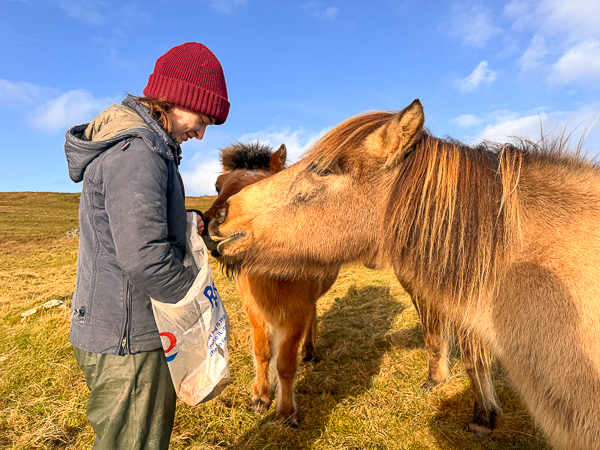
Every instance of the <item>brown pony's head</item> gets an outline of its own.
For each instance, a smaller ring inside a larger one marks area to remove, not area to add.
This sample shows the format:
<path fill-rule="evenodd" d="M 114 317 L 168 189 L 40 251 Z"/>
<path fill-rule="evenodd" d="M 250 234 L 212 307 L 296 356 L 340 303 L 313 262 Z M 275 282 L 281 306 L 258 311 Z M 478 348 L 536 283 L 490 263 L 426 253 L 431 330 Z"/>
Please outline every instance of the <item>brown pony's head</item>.
<path fill-rule="evenodd" d="M 215 187 L 218 197 L 204 214 L 205 225 L 203 238 L 208 248 L 216 258 L 220 256 L 217 250 L 217 244 L 208 235 L 208 227 L 216 212 L 230 197 L 236 194 L 246 187 L 258 181 L 268 177 L 284 169 L 286 165 L 287 150 L 283 143 L 275 153 L 270 146 L 256 142 L 252 143 L 235 143 L 221 150 L 220 157 L 224 172 L 216 179 Z"/>
<path fill-rule="evenodd" d="M 382 225 L 386 201 L 385 186 L 389 181 L 383 174 L 394 170 L 412 150 L 421 133 L 424 122 L 423 107 L 416 99 L 411 105 L 399 112 L 377 112 L 360 115 L 343 122 L 317 142 L 302 161 L 271 177 L 256 183 L 229 199 L 217 213 L 210 227 L 210 233 L 229 266 L 241 265 L 252 272 L 287 277 L 320 277 L 347 261 L 358 261 L 374 266 L 381 264 L 380 244 L 377 234 Z"/>

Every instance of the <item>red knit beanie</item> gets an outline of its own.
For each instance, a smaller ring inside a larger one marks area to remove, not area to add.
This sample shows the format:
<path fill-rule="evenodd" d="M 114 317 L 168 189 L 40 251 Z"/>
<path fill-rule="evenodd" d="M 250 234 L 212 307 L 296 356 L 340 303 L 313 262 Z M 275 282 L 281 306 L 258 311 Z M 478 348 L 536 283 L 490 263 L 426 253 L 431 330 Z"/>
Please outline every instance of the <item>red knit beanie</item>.
<path fill-rule="evenodd" d="M 207 116 L 216 120 L 216 124 L 224 123 L 228 115 L 230 107 L 224 75 L 220 62 L 210 50 L 202 44 L 194 42 L 188 42 L 171 49 L 157 60 L 154 71 L 150 76 L 148 84 L 143 91 L 145 96 L 158 99 L 163 99 L 175 105 Z"/>

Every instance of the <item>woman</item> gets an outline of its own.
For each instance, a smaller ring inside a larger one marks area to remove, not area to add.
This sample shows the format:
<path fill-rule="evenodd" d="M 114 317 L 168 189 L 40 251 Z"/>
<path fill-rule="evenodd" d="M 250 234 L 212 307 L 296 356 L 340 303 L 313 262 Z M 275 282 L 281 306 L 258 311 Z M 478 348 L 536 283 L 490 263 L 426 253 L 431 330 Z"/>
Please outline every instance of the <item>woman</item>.
<path fill-rule="evenodd" d="M 72 127 L 66 134 L 65 150 L 71 179 L 76 182 L 83 181 L 79 212 L 80 234 L 76 287 L 73 297 L 70 336 L 76 359 L 85 374 L 90 393 L 87 409 L 87 416 L 96 434 L 95 448 L 118 449 L 168 449 L 174 418 L 176 397 L 149 299 L 175 303 L 184 297 L 194 280 L 193 274 L 182 265 L 185 249 L 186 212 L 184 190 L 178 167 L 181 157 L 181 143 L 193 138 L 202 139 L 207 125 L 225 123 L 230 107 L 222 68 L 214 54 L 202 44 L 190 42 L 173 48 L 158 59 L 141 98 L 127 96 L 121 105 L 113 105 L 88 124 Z"/>

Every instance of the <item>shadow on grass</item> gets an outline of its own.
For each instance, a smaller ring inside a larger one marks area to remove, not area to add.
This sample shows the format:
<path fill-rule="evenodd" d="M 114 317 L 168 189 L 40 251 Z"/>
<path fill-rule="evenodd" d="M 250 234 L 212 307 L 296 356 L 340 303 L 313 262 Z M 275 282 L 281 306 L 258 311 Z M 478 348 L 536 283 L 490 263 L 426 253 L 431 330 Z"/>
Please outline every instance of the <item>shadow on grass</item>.
<path fill-rule="evenodd" d="M 441 448 L 458 449 L 473 448 L 491 450 L 515 449 L 524 450 L 551 450 L 540 431 L 538 431 L 518 396 L 510 386 L 510 383 L 500 367 L 496 367 L 495 374 L 496 381 L 495 385 L 497 393 L 503 412 L 497 419 L 496 428 L 488 437 L 477 437 L 467 431 L 467 424 L 472 419 L 474 395 L 468 383 L 461 389 L 444 398 L 439 402 L 438 411 L 430 424 L 430 430 Z"/>
<path fill-rule="evenodd" d="M 343 297 L 337 298 L 331 308 L 320 316 L 316 349 L 320 361 L 316 363 L 305 363 L 300 366 L 295 387 L 300 427 L 296 429 L 274 422 L 275 403 L 261 421 L 239 438 L 231 448 L 290 449 L 306 448 L 323 434 L 337 405 L 368 390 L 372 385 L 373 379 L 379 372 L 382 358 L 391 347 L 389 332 L 395 317 L 406 308 L 390 294 L 389 288 L 380 286 L 368 286 L 360 289 L 351 287 Z"/>
<path fill-rule="evenodd" d="M 411 350 L 414 349 L 421 349 L 425 348 L 425 345 L 423 331 L 419 322 L 418 324 L 411 328 L 399 330 L 394 332 L 390 335 L 391 344 L 395 347 L 399 349 Z"/>

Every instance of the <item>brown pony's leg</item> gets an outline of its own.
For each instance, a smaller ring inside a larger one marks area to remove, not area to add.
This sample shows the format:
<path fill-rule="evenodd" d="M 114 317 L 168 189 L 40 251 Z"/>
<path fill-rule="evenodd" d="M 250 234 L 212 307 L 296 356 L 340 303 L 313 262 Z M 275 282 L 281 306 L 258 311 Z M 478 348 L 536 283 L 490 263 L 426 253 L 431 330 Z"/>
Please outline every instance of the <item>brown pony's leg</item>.
<path fill-rule="evenodd" d="M 315 295 L 310 313 L 306 320 L 306 327 L 304 333 L 304 340 L 301 352 L 302 360 L 306 362 L 309 361 L 318 361 L 318 357 L 316 355 L 314 343 L 316 338 L 317 324 L 316 316 L 317 318 L 316 304 L 318 299 L 331 288 L 337 278 L 337 273 L 333 276 L 321 281 L 313 281 L 318 284 L 318 290 Z"/>
<path fill-rule="evenodd" d="M 474 408 L 474 416 L 472 421 L 469 425 L 469 431 L 478 436 L 485 436 L 491 433 L 495 426 L 495 420 L 501 409 L 493 385 L 489 361 L 490 361 L 489 355 L 485 354 L 486 350 L 476 341 L 471 337 L 467 338 L 459 333 L 459 341 L 461 349 L 462 360 L 463 366 L 466 371 L 471 383 L 471 387 L 475 395 Z"/>
<path fill-rule="evenodd" d="M 252 410 L 257 413 L 264 413 L 269 409 L 271 402 L 271 389 L 269 375 L 269 365 L 271 358 L 271 343 L 270 334 L 267 323 L 256 302 L 248 286 L 248 280 L 242 273 L 238 278 L 238 284 L 242 300 L 253 334 L 253 349 L 256 368 L 256 378 L 253 387 L 251 402 Z"/>
<path fill-rule="evenodd" d="M 304 339 L 302 347 L 301 354 L 302 360 L 306 362 L 311 361 L 318 361 L 316 355 L 314 341 L 315 343 L 317 321 L 316 323 L 316 298 L 314 304 L 310 311 L 310 316 L 306 318 L 306 323 L 304 333 Z"/>
<path fill-rule="evenodd" d="M 413 304 L 418 312 L 424 335 L 425 344 L 427 349 L 428 357 L 428 368 L 429 372 L 427 381 L 421 387 L 427 390 L 431 389 L 441 383 L 447 381 L 449 375 L 448 362 L 448 338 L 445 327 L 445 323 L 438 313 L 426 307 L 424 302 L 415 296 L 410 296 Z"/>
<path fill-rule="evenodd" d="M 278 355 L 277 360 L 277 368 L 279 379 L 277 402 L 277 419 L 281 421 L 285 421 L 294 426 L 298 426 L 298 421 L 296 413 L 296 403 L 294 397 L 294 379 L 296 374 L 298 363 L 298 349 L 301 337 L 304 331 L 304 320 L 300 319 L 281 327 L 277 327 L 275 331 L 276 336 L 275 338 Z"/>

